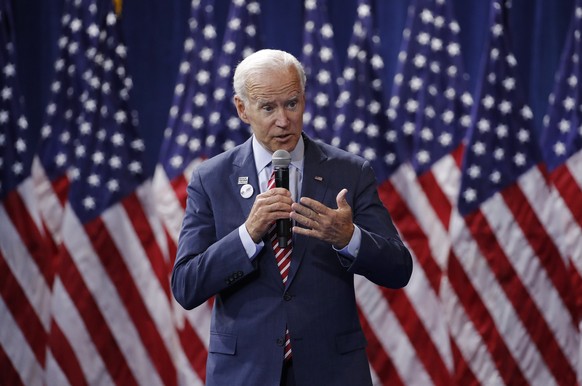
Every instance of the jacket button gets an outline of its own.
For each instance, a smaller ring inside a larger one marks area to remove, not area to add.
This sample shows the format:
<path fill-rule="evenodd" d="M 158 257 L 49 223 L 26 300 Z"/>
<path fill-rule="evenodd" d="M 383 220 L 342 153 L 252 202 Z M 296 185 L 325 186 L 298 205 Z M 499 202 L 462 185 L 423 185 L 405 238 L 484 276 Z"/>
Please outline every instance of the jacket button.
<path fill-rule="evenodd" d="M 290 294 L 286 293 L 285 293 L 283 297 L 283 298 L 285 301 L 289 301 L 293 298 L 292 297 Z"/>
<path fill-rule="evenodd" d="M 283 346 L 285 342 L 285 340 L 281 338 L 279 338 L 276 340 L 276 344 L 279 346 Z"/>

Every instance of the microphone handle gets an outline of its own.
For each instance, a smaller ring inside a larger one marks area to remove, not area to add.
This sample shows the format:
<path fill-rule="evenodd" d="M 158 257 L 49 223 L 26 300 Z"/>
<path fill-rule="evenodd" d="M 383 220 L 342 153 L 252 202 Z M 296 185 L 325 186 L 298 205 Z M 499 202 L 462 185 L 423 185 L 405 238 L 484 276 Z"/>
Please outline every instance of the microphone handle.
<path fill-rule="evenodd" d="M 283 248 L 287 246 L 288 241 L 291 237 L 291 223 L 290 219 L 278 219 L 276 222 L 276 228 L 278 240 L 279 247 Z M 275 186 L 284 188 L 288 190 L 289 188 L 289 167 L 280 167 L 275 169 Z"/>

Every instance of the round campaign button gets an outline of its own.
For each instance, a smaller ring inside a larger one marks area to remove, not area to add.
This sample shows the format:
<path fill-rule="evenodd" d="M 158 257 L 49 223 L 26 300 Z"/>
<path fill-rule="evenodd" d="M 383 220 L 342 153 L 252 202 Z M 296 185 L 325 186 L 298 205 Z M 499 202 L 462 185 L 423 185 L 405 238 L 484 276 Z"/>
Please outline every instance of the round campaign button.
<path fill-rule="evenodd" d="M 254 190 L 252 186 L 249 184 L 244 184 L 240 189 L 240 193 L 243 198 L 250 198 L 253 194 Z"/>

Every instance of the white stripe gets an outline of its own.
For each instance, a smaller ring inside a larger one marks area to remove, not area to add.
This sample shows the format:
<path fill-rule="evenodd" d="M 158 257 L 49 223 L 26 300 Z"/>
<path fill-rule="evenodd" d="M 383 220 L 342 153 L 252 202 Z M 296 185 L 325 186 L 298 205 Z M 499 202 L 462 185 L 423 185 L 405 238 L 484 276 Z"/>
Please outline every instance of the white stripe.
<path fill-rule="evenodd" d="M 165 328 L 173 323 L 171 316 L 171 305 L 149 260 L 148 253 L 143 247 L 124 208 L 118 204 L 103 212 L 101 217 L 125 264 L 149 312 L 166 343 L 175 342 L 176 338 L 171 329 Z M 167 347 L 170 352 L 174 349 L 173 343 Z M 164 284 L 169 286 L 169 281 Z"/>
<path fill-rule="evenodd" d="M 50 323 L 50 289 L 42 273 L 23 242 L 17 230 L 13 225 L 5 210 L 4 205 L 0 205 L 0 247 L 6 263 L 22 290 L 26 296 L 27 300 L 35 311 L 45 330 L 48 331 Z"/>
<path fill-rule="evenodd" d="M 561 349 L 573 368 L 575 368 L 577 360 L 577 338 L 576 327 L 570 313 L 553 284 L 539 258 L 534 251 L 500 195 L 495 195 L 482 205 L 482 212 L 494 232 L 499 244 L 518 275 L 522 284 L 527 288 L 529 295 L 534 301 L 538 309 L 543 316 Z M 544 206 L 544 202 L 534 202 L 529 205 Z M 545 186 L 542 181 L 536 188 L 541 191 Z M 553 256 L 558 265 L 560 256 Z M 524 175 L 528 179 L 529 172 Z"/>
<path fill-rule="evenodd" d="M 70 384 L 56 361 L 49 350 L 47 350 L 46 357 L 46 366 L 45 375 L 46 373 L 45 384 L 48 386 L 69 386 Z"/>
<path fill-rule="evenodd" d="M 155 172 L 152 188 L 155 199 L 156 206 L 156 210 L 162 220 L 163 224 L 174 241 L 177 244 L 182 221 L 185 213 L 181 204 L 177 197 L 175 192 L 162 167 L 158 165 Z"/>
<path fill-rule="evenodd" d="M 431 338 L 432 343 L 437 350 L 443 362 L 449 371 L 452 372 L 454 365 L 445 315 L 439 298 L 429 283 L 425 273 L 412 251 L 409 247 L 413 260 L 413 267 L 414 267 L 410 281 L 403 290 L 406 295 L 413 306 L 414 311 L 422 322 L 424 328 Z"/>
<path fill-rule="evenodd" d="M 433 165 L 432 170 L 433 175 L 446 196 L 453 207 L 456 206 L 458 195 L 460 190 L 461 172 L 457 165 L 455 159 L 450 154 L 443 157 Z"/>
<path fill-rule="evenodd" d="M 64 208 L 53 189 L 50 181 L 49 181 L 39 160 L 36 157 L 33 162 L 32 173 L 35 192 L 39 202 L 39 209 L 43 220 L 51 234 L 52 238 L 58 246 L 61 242 L 61 229 L 64 212 Z"/>
<path fill-rule="evenodd" d="M 450 247 L 450 242 L 447 231 L 442 226 L 441 222 L 429 201 L 425 193 L 418 183 L 418 181 L 414 171 L 410 165 L 406 164 L 399 168 L 397 172 L 393 174 L 390 180 L 402 198 L 407 204 L 414 217 L 414 219 L 427 237 L 427 239 L 431 252 L 433 258 L 443 272 L 446 271 L 446 261 Z"/>
<path fill-rule="evenodd" d="M 549 385 L 555 384 L 555 380 L 550 373 L 535 346 L 531 344 L 529 336 L 502 288 L 500 286 L 494 274 L 490 271 L 489 266 L 464 223 L 463 219 L 456 219 L 458 212 L 454 208 L 451 223 L 451 238 L 454 251 L 473 286 L 480 295 L 497 329 L 508 348 L 512 352 L 517 364 L 530 383 Z M 498 213 L 501 217 L 504 214 Z"/>
<path fill-rule="evenodd" d="M 164 232 L 164 228 L 159 214 L 155 205 L 155 200 L 152 191 L 152 184 L 150 180 L 147 180 L 136 189 L 136 195 L 141 206 L 148 220 L 149 225 L 152 230 L 153 234 L 162 253 L 165 261 L 168 264 L 170 260 L 168 242 L 168 240 Z"/>
<path fill-rule="evenodd" d="M 422 386 L 431 384 L 432 380 L 419 360 L 414 349 L 411 344 L 406 333 L 402 328 L 399 322 L 395 317 L 387 302 L 380 292 L 377 286 L 370 282 L 365 278 L 359 275 L 354 275 L 356 294 L 360 308 L 383 348 L 383 351 L 390 357 L 404 384 L 409 385 L 417 385 Z"/>
<path fill-rule="evenodd" d="M 83 226 L 75 216 L 71 207 L 67 203 L 63 225 L 63 241 L 86 284 L 93 296 L 112 333 L 119 345 L 129 367 L 139 383 L 151 385 L 163 385 L 161 380 L 147 353 L 142 341 L 117 292 L 116 288 L 109 278 L 94 250 L 88 237 L 84 230 Z"/>
<path fill-rule="evenodd" d="M 79 312 L 62 283 L 58 276 L 55 280 L 53 288 L 52 309 L 54 322 L 58 325 L 61 331 L 69 343 L 80 365 L 87 383 L 91 385 L 98 384 L 108 385 L 114 383 L 93 341 Z M 62 376 L 57 372 L 53 374 L 53 371 L 61 371 L 57 363 L 46 371 L 48 379 L 58 380 Z M 58 382 L 53 385 L 57 386 Z"/>
<path fill-rule="evenodd" d="M 477 379 L 484 385 L 499 385 L 503 383 L 501 377 L 487 348 L 481 337 L 474 328 L 474 325 L 464 311 L 463 307 L 450 284 L 448 278 L 444 277 L 441 283 L 441 296 L 445 313 L 448 318 L 449 330 L 467 364 Z"/>
<path fill-rule="evenodd" d="M 582 149 L 569 158 L 566 162 L 566 166 L 567 166 L 569 171 L 572 175 L 578 186 L 582 189 Z"/>
<path fill-rule="evenodd" d="M 12 365 L 18 373 L 21 379 L 25 385 L 33 386 L 37 385 L 41 386 L 44 382 L 44 372 L 41 364 L 36 359 L 35 355 L 6 305 L 3 298 L 0 295 L 0 343 L 8 358 Z"/>
<path fill-rule="evenodd" d="M 33 179 L 29 177 L 22 182 L 18 185 L 17 190 L 18 194 L 23 201 L 26 208 L 27 212 L 33 221 L 40 234 L 43 234 L 43 230 L 41 218 L 39 209 L 38 204 L 38 200 L 34 191 Z"/>

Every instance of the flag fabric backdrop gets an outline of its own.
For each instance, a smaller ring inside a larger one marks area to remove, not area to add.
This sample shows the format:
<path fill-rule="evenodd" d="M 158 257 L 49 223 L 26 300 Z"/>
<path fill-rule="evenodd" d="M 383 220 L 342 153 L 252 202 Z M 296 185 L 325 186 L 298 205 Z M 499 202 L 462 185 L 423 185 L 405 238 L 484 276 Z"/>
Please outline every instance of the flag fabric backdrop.
<path fill-rule="evenodd" d="M 488 384 L 575 384 L 578 349 L 572 298 L 573 294 L 566 270 L 567 261 L 554 242 L 560 231 L 551 220 L 549 186 L 540 166 L 541 156 L 533 126 L 532 115 L 519 84 L 518 65 L 508 39 L 507 9 L 504 1 L 494 0 L 491 6 L 489 37 L 483 58 L 480 87 L 476 93 L 462 166 L 460 191 L 450 226 L 452 250 L 448 264 L 448 278 L 459 302 L 450 307 L 448 314 L 451 318 L 450 330 L 454 332 L 470 331 L 474 338 L 458 333 L 453 336 L 465 365 L 456 367 L 455 380 L 461 384 L 468 380 Z"/>
<path fill-rule="evenodd" d="M 305 0 L 302 59 L 309 75 L 305 130 L 313 136 L 360 155 L 371 163 L 380 182 L 379 193 L 414 258 L 414 273 L 406 289 L 394 291 L 379 287 L 358 276 L 355 280 L 361 322 L 368 339 L 367 351 L 375 385 L 452 385 L 483 384 L 574 385 L 580 366 L 579 313 L 582 210 L 576 199 L 582 185 L 580 173 L 580 30 L 582 0 L 577 0 L 540 147 L 533 128 L 531 111 L 525 104 L 516 61 L 508 41 L 509 28 L 503 2 L 492 0 L 489 34 L 477 93 L 469 94 L 459 41 L 463 33 L 453 14 L 450 0 L 410 0 L 392 91 L 385 86 L 386 65 L 373 17 L 375 1 L 359 0 L 344 69 L 340 73 L 324 0 Z M 132 85 L 125 60 L 127 56 L 109 0 L 66 0 L 58 56 L 39 148 L 32 170 L 35 198 L 27 170 L 26 125 L 13 81 L 12 48 L 0 48 L 2 91 L 0 98 L 0 200 L 0 308 L 0 382 L 32 384 L 165 384 L 195 385 L 204 384 L 211 303 L 187 312 L 175 306 L 168 283 L 186 198 L 185 186 L 198 163 L 245 140 L 250 134 L 232 107 L 232 70 L 243 57 L 262 47 L 260 1 L 230 0 L 225 35 L 219 47 L 213 0 L 193 0 L 186 40 L 152 189 L 144 169 L 143 145 L 129 99 Z M 8 12 L 2 8 L 2 39 L 10 40 Z"/>
<path fill-rule="evenodd" d="M 28 123 L 23 110 L 23 102 L 17 80 L 12 12 L 9 2 L 3 1 L 0 6 L 0 195 L 0 384 L 21 385 L 42 385 L 44 377 L 45 351 L 49 326 L 50 304 L 51 269 L 31 177 L 31 165 L 34 151 L 25 141 Z"/>
<path fill-rule="evenodd" d="M 562 237 L 558 245 L 564 256 L 569 259 L 568 265 L 572 290 L 575 295 L 576 309 L 575 319 L 580 331 L 582 320 L 582 241 L 582 204 L 579 198 L 582 197 L 582 97 L 579 83 L 582 79 L 582 64 L 580 60 L 582 53 L 582 0 L 577 0 L 570 24 L 569 31 L 557 74 L 555 87 L 550 98 L 548 111 L 544 121 L 543 135 L 540 143 L 553 187 L 551 200 L 553 204 L 553 219 L 557 226 L 562 226 L 561 231 Z M 582 383 L 582 344 L 581 342 L 577 366 L 578 381 Z"/>
<path fill-rule="evenodd" d="M 190 33 L 184 43 L 184 54 L 175 88 L 173 104 L 170 110 L 168 124 L 165 132 L 158 165 L 155 172 L 153 184 L 157 210 L 167 232 L 170 254 L 170 268 L 174 261 L 181 224 L 186 205 L 186 188 L 193 170 L 201 162 L 208 157 L 208 151 L 205 145 L 209 122 L 208 113 L 213 101 L 214 71 L 217 59 L 217 36 L 215 26 L 213 0 L 193 0 L 190 21 Z M 210 324 L 210 305 L 205 305 L 187 312 L 174 302 L 178 330 L 183 348 L 198 378 L 203 382 L 205 378 L 205 370 Z"/>
<path fill-rule="evenodd" d="M 300 60 L 306 73 L 306 101 L 303 130 L 314 139 L 329 143 L 333 132 L 327 128 L 332 127 L 335 116 L 336 104 L 339 86 L 342 82 L 337 55 L 335 53 L 333 27 L 329 21 L 325 2 L 320 0 L 305 0 L 304 5 L 305 27 L 303 33 L 303 40 L 304 44 Z"/>

